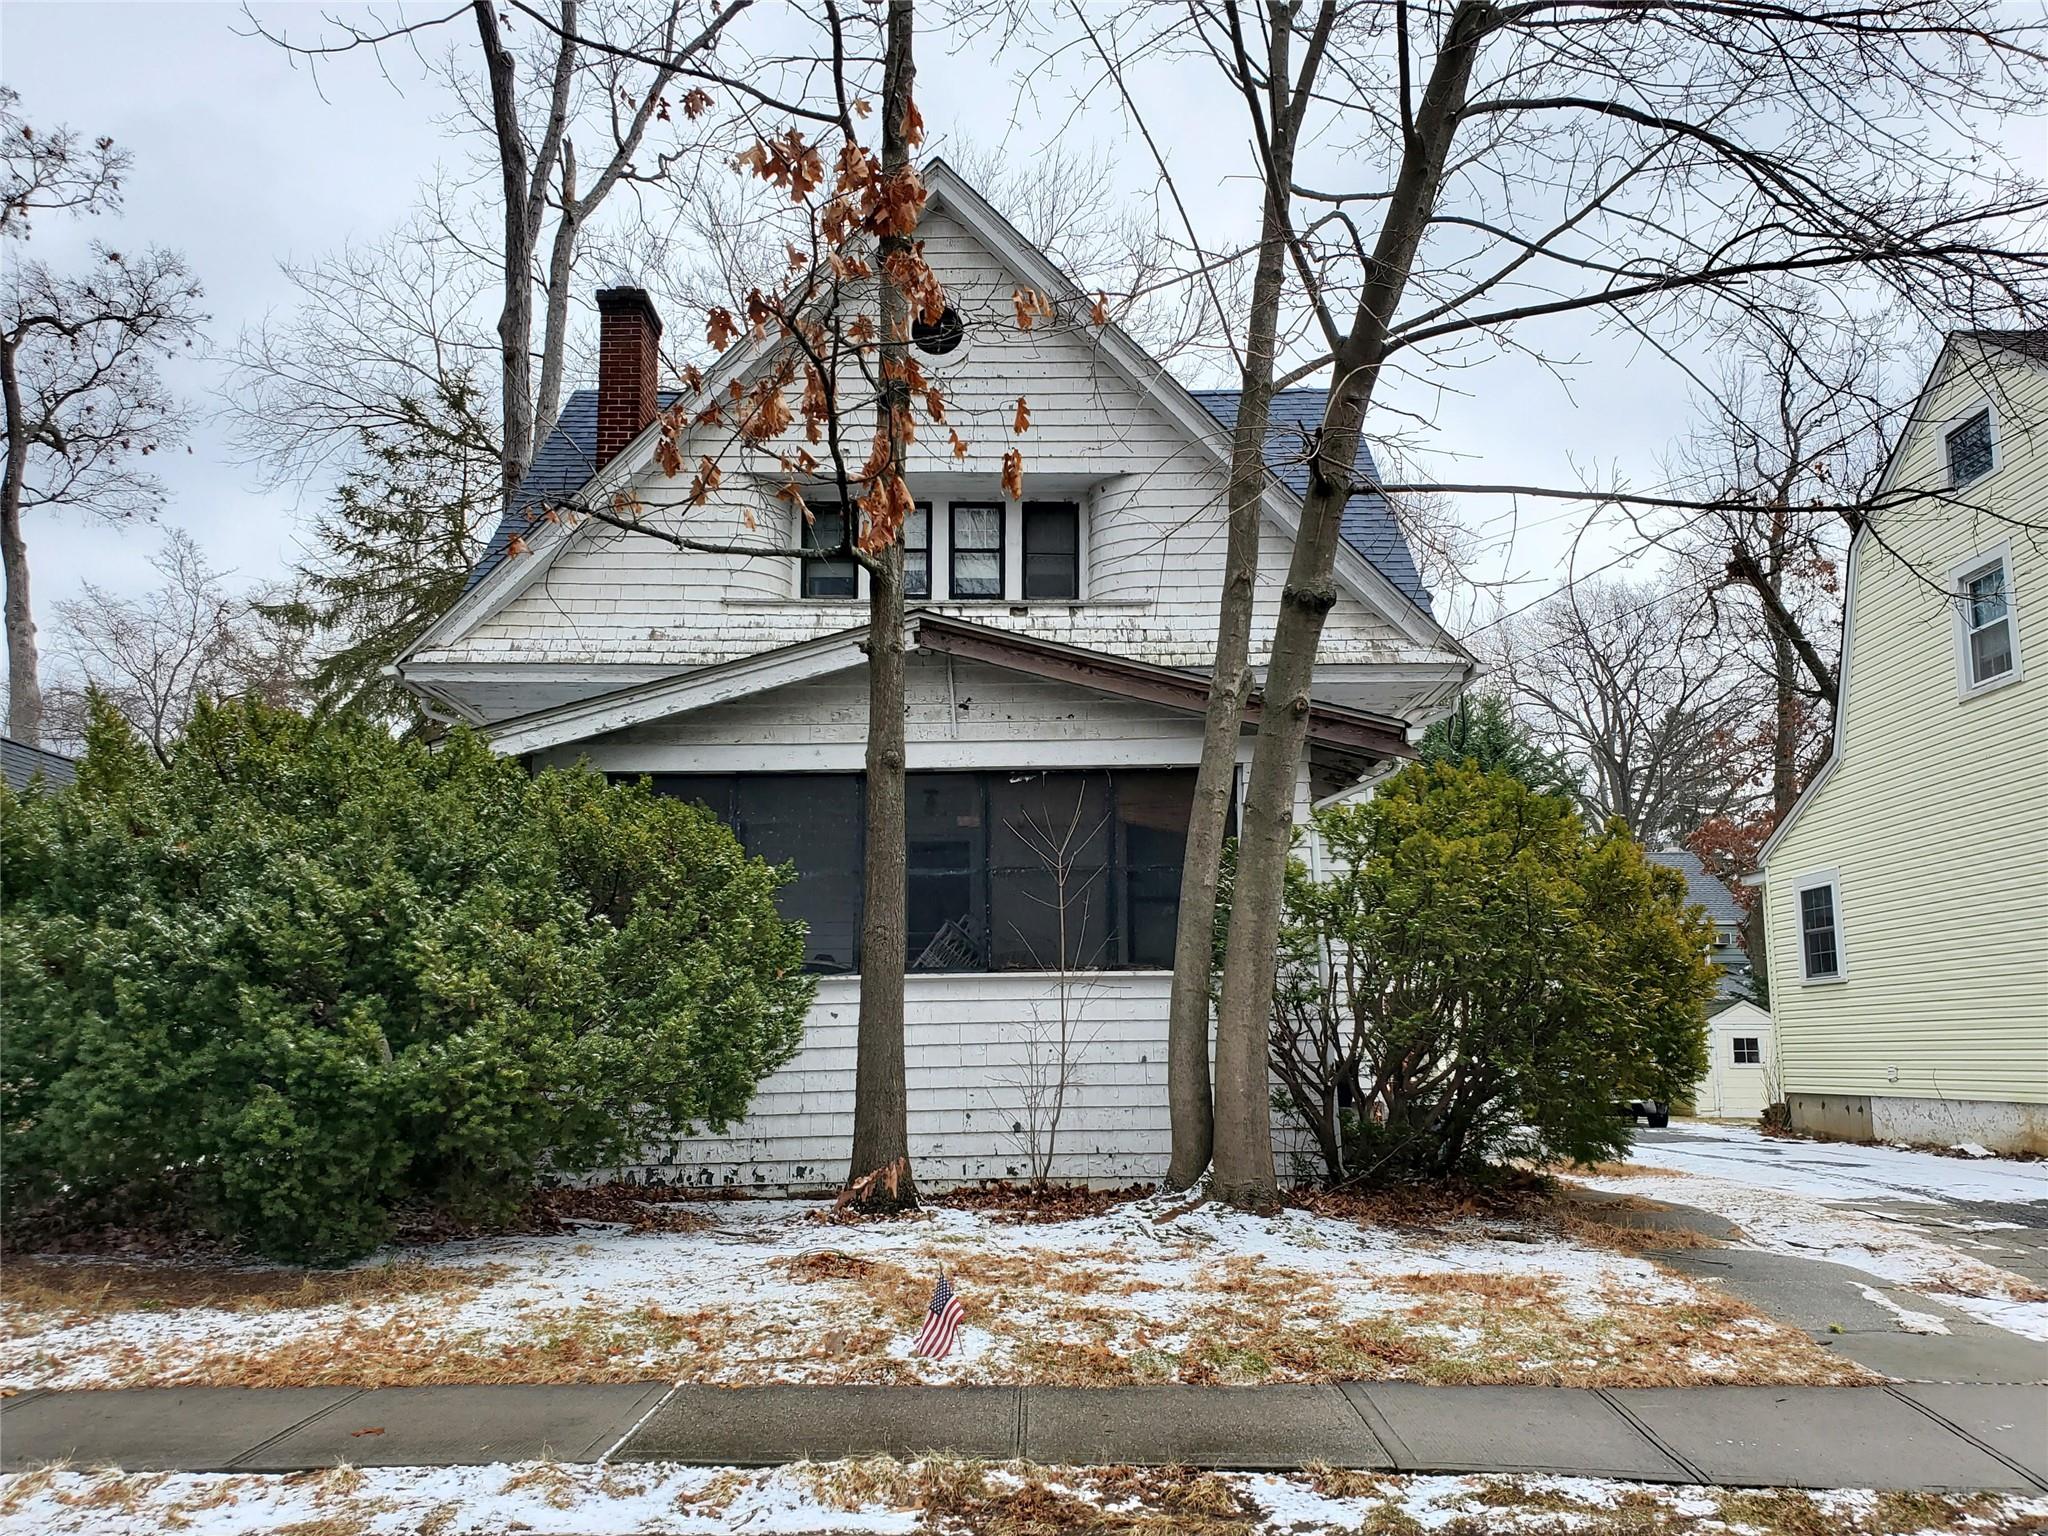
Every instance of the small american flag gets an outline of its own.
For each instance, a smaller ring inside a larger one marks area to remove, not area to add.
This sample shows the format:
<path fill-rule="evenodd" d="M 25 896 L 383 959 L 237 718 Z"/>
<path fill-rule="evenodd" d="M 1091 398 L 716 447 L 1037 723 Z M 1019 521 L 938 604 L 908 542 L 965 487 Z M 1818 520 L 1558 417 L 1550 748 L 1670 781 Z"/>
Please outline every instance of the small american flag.
<path fill-rule="evenodd" d="M 935 1359 L 944 1358 L 950 1351 L 959 1328 L 964 1320 L 964 1308 L 942 1272 L 935 1287 L 924 1324 L 912 1351 Z"/>

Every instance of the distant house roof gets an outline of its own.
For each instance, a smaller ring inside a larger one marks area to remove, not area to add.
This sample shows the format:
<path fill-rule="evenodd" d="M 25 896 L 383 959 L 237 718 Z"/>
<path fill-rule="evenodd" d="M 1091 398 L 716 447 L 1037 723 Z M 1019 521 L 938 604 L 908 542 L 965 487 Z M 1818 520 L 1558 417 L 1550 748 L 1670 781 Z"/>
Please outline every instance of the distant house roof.
<path fill-rule="evenodd" d="M 1374 491 L 1354 495 L 1344 507 L 1340 527 L 1342 539 L 1414 603 L 1428 611 L 1431 599 L 1414 565 L 1412 554 L 1385 497 Z M 1293 389 L 1276 392 L 1270 410 L 1263 455 L 1269 471 L 1299 498 L 1306 498 L 1309 478 L 1305 449 L 1306 437 L 1322 422 L 1328 391 L 1320 389 Z M 1240 392 L 1235 390 L 1194 390 L 1190 394 L 1226 427 L 1235 426 Z M 1369 448 L 1362 440 L 1354 468 L 1375 482 L 1380 478 Z"/>
<path fill-rule="evenodd" d="M 529 531 L 540 508 L 573 495 L 596 473 L 597 391 L 585 388 L 570 393 L 554 426 L 545 437 L 521 485 L 468 578 L 465 591 L 474 586 L 506 557 L 512 535 Z M 1431 601 L 1386 499 L 1374 491 L 1352 496 L 1342 515 L 1341 532 L 1345 542 L 1425 612 Z M 1326 390 L 1304 389 L 1278 392 L 1273 400 L 1265 448 L 1265 460 L 1277 479 L 1298 497 L 1305 496 L 1309 476 L 1302 456 L 1305 436 L 1322 419 Z M 1232 390 L 1203 390 L 1190 392 L 1224 427 L 1235 424 L 1238 393 Z M 1368 449 L 1362 442 L 1356 468 L 1375 480 L 1378 472 Z M 665 391 L 660 400 L 664 408 L 679 396 Z"/>
<path fill-rule="evenodd" d="M 2048 328 L 2024 329 L 1981 329 L 1962 330 L 1955 334 L 1960 338 L 2018 353 L 2037 361 L 2048 362 Z"/>
<path fill-rule="evenodd" d="M 474 586 L 506 557 L 513 534 L 529 532 L 542 507 L 568 499 L 596 474 L 597 392 L 594 388 L 571 391 L 555 423 L 541 443 L 520 486 L 467 579 L 464 591 Z M 658 406 L 665 408 L 681 397 L 678 391 L 662 391 Z"/>
<path fill-rule="evenodd" d="M 1647 855 L 1651 861 L 1680 872 L 1686 880 L 1690 900 L 1704 908 L 1710 920 L 1719 925 L 1740 926 L 1745 915 L 1728 887 L 1706 869 L 1696 854 L 1684 849 L 1650 850 Z"/>
<path fill-rule="evenodd" d="M 76 775 L 75 761 L 67 756 L 5 737 L 0 737 L 0 775 L 10 787 L 18 791 L 26 788 L 32 778 L 41 775 L 47 785 L 52 787 L 72 782 Z"/>

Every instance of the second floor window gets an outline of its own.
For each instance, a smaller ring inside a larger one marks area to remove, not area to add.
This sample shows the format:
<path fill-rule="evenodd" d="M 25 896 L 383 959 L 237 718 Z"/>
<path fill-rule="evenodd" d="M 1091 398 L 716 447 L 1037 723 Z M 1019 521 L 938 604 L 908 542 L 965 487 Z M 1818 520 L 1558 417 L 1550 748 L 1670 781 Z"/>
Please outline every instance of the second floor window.
<path fill-rule="evenodd" d="M 949 595 L 956 599 L 1000 599 L 1003 595 L 1004 557 L 1003 532 L 1006 510 L 1002 503 L 954 503 L 950 506 L 950 570 Z"/>
<path fill-rule="evenodd" d="M 857 594 L 857 566 L 851 558 L 811 558 L 803 559 L 801 592 L 805 598 L 854 598 Z M 845 527 L 842 507 L 829 503 L 812 506 L 812 520 L 802 530 L 801 547 L 807 550 L 831 551 L 843 548 Z"/>
<path fill-rule="evenodd" d="M 1070 600 L 1079 598 L 1079 507 L 1073 502 L 1025 502 L 1022 511 L 1023 571 L 1023 597 L 1027 600 Z"/>
<path fill-rule="evenodd" d="M 2004 679 L 2015 670 L 2016 651 L 2008 565 L 2003 553 L 1962 575 L 1958 600 L 1963 631 L 1962 642 L 1965 689 L 1977 689 Z"/>
<path fill-rule="evenodd" d="M 917 503 L 907 519 L 903 535 L 905 594 L 907 598 L 928 598 L 931 594 L 930 534 L 931 509 L 928 503 Z"/>

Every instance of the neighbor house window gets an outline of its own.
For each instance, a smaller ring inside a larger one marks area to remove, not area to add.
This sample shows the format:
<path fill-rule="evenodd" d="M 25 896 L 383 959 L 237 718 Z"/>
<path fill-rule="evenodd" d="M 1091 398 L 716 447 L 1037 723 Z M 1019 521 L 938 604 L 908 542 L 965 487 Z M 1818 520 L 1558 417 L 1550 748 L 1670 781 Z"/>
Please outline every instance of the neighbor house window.
<path fill-rule="evenodd" d="M 907 518 L 903 532 L 905 596 L 909 598 L 928 598 L 931 594 L 930 549 L 931 507 L 926 503 L 918 503 Z"/>
<path fill-rule="evenodd" d="M 1963 564 L 1956 577 L 1959 658 L 1964 692 L 1985 688 L 2010 679 L 2016 674 L 2019 650 L 2009 551 L 2002 550 Z"/>
<path fill-rule="evenodd" d="M 1079 772 L 942 772 L 906 774 L 906 967 L 913 972 L 1169 969 L 1172 964 L 1183 851 L 1193 798 L 1194 772 L 1177 769 Z M 655 791 L 704 803 L 731 826 L 749 853 L 795 864 L 797 879 L 777 896 L 784 915 L 808 924 L 807 965 L 818 972 L 856 971 L 863 896 L 864 798 L 859 774 L 727 776 L 654 775 Z"/>
<path fill-rule="evenodd" d="M 1832 876 L 1803 886 L 1797 891 L 1803 980 L 1812 981 L 1837 980 L 1842 976 L 1842 960 L 1839 928 L 1838 887 Z"/>
<path fill-rule="evenodd" d="M 1952 488 L 1963 486 L 1990 472 L 1995 466 L 1993 426 L 1988 406 L 1967 418 L 1946 433 L 1945 442 L 1948 472 Z"/>
<path fill-rule="evenodd" d="M 805 598 L 854 598 L 857 594 L 857 566 L 851 558 L 828 558 L 806 557 L 802 562 L 802 593 Z M 835 551 L 842 548 L 845 540 L 845 526 L 842 508 L 837 504 L 822 504 L 811 507 L 812 519 L 802 530 L 801 547 L 807 550 Z"/>
<path fill-rule="evenodd" d="M 1027 600 L 1071 600 L 1079 598 L 1079 506 L 1071 502 L 1025 502 L 1022 515 L 1023 561 L 1023 597 Z"/>
<path fill-rule="evenodd" d="M 1760 1039 L 1756 1037 L 1734 1037 L 1732 1041 L 1733 1051 L 1733 1064 L 1739 1065 L 1761 1065 Z"/>
<path fill-rule="evenodd" d="M 950 596 L 956 599 L 1002 598 L 1003 594 L 1003 528 L 1006 510 L 1003 503 L 955 503 L 950 505 Z"/>

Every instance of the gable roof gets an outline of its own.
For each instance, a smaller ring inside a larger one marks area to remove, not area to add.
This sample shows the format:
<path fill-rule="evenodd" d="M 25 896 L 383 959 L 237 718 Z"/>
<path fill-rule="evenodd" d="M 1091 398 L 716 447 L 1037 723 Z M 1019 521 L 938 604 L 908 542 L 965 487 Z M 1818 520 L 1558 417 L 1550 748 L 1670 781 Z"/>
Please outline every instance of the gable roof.
<path fill-rule="evenodd" d="M 1979 328 L 1954 332 L 1955 338 L 1973 341 L 1984 345 L 2018 353 L 2035 361 L 2048 362 L 2048 328 L 2022 329 Z"/>
<path fill-rule="evenodd" d="M 40 775 L 48 788 L 72 782 L 77 774 L 73 758 L 7 737 L 0 737 L 0 775 L 11 789 L 24 790 L 32 779 Z"/>
<path fill-rule="evenodd" d="M 1710 920 L 1721 926 L 1739 926 L 1744 921 L 1742 909 L 1727 886 L 1707 869 L 1696 854 L 1687 849 L 1646 850 L 1649 861 L 1680 872 L 1686 880 L 1689 899 L 1704 908 Z"/>
<path fill-rule="evenodd" d="M 1427 611 L 1432 595 L 1423 587 L 1410 550 L 1386 498 L 1374 490 L 1352 496 L 1342 511 L 1340 530 L 1343 540 L 1407 597 Z M 1306 439 L 1324 419 L 1328 390 L 1311 388 L 1278 391 L 1273 395 L 1262 453 L 1267 469 L 1300 500 L 1307 496 L 1309 473 L 1303 449 Z M 1226 428 L 1235 428 L 1241 391 L 1209 389 L 1188 392 Z M 1375 482 L 1380 478 L 1368 445 L 1361 439 L 1354 469 Z"/>

